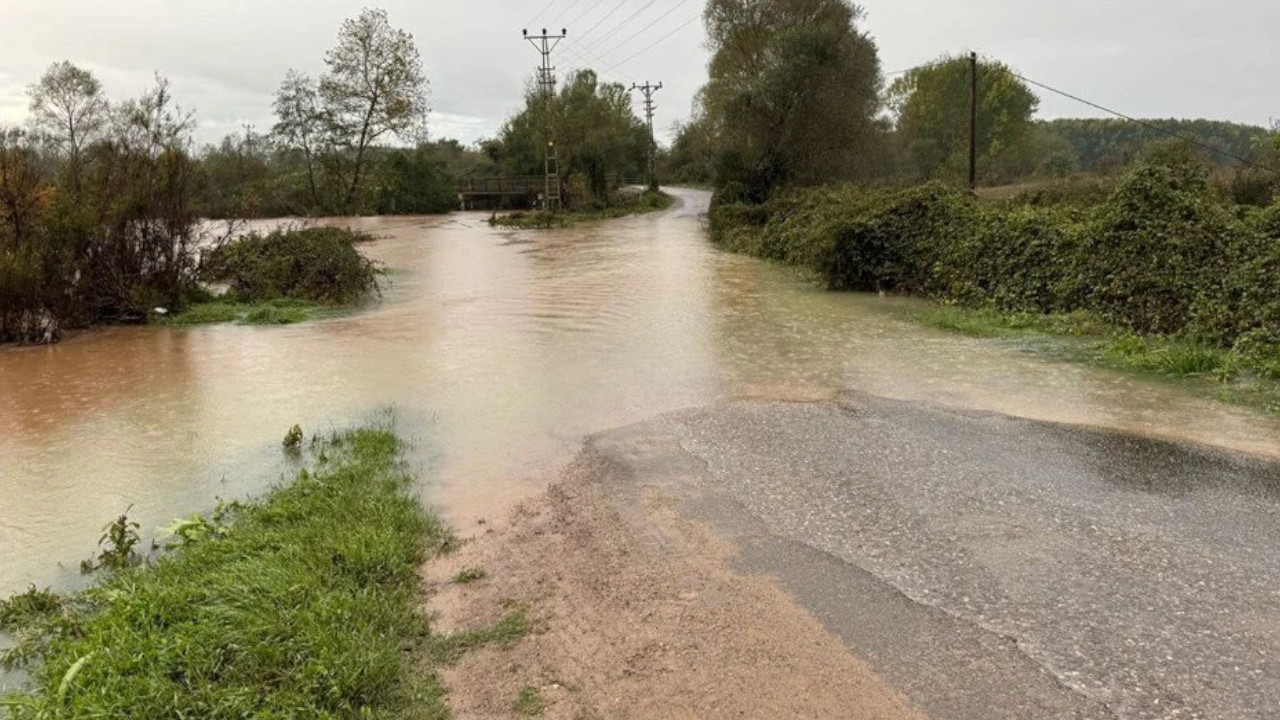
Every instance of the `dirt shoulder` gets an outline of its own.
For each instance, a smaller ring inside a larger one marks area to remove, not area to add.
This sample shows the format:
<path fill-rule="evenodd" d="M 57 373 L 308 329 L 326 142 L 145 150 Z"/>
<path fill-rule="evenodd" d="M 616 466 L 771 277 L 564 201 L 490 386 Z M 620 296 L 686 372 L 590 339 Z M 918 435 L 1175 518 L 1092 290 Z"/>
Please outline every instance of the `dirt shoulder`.
<path fill-rule="evenodd" d="M 536 714 L 549 718 L 924 718 L 904 698 L 887 686 L 832 633 L 767 578 L 739 575 L 726 568 L 732 549 L 714 539 L 702 525 L 684 519 L 660 486 L 635 486 L 635 496 L 624 500 L 615 491 L 617 466 L 588 450 L 547 493 L 520 506 L 507 521 L 489 528 L 452 557 L 422 568 L 438 630 L 449 631 L 489 625 L 518 605 L 526 605 L 535 630 L 509 649 L 491 648 L 472 653 L 443 674 L 453 712 L 457 718 L 505 718 Z M 483 578 L 460 585 L 452 579 L 468 568 L 483 568 Z"/>

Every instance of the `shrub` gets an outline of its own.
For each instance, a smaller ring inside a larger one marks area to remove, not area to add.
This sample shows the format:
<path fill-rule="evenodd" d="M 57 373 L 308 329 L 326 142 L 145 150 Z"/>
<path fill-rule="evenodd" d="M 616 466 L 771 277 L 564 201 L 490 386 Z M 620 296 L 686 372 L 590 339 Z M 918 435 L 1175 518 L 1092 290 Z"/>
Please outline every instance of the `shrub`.
<path fill-rule="evenodd" d="M 285 298 L 332 304 L 353 302 L 378 289 L 379 268 L 359 252 L 355 244 L 372 239 L 368 235 L 341 228 L 278 229 L 266 235 L 251 233 L 221 246 L 205 257 L 200 271 L 205 281 L 227 283 L 233 300 L 248 302 Z"/>
<path fill-rule="evenodd" d="M 1161 164 L 1145 163 L 1134 168 L 1123 178 L 1106 203 L 1098 207 L 1094 226 L 1084 234 L 1078 258 L 1082 281 L 1088 288 L 1087 305 L 1114 321 L 1138 332 L 1177 334 L 1191 323 L 1195 302 L 1227 273 L 1225 258 L 1231 245 L 1245 229 L 1214 196 L 1205 168 L 1189 162 Z"/>

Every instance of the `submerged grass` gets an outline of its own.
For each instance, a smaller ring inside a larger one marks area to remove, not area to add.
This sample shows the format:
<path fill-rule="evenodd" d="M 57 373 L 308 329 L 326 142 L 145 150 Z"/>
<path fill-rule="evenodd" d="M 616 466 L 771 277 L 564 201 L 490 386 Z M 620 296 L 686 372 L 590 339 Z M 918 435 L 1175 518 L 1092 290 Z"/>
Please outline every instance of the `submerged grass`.
<path fill-rule="evenodd" d="M 180 327 L 222 323 L 236 323 L 244 325 L 279 325 L 294 324 L 311 320 L 329 310 L 317 304 L 291 298 L 258 302 L 215 301 L 193 304 L 185 311 L 166 319 L 162 323 Z"/>
<path fill-rule="evenodd" d="M 490 629 L 433 637 L 421 612 L 417 568 L 429 553 L 453 547 L 451 532 L 407 493 L 413 480 L 402 464 L 397 436 L 385 428 L 365 428 L 312 443 L 313 469 L 299 471 L 296 481 L 216 519 L 223 531 L 188 535 L 178 549 L 146 564 L 109 574 L 89 590 L 65 596 L 35 589 L 0 603 L 0 628 L 17 636 L 20 644 L 6 659 L 30 668 L 30 690 L 0 700 L 14 720 L 62 717 L 145 718 L 445 718 L 448 713 L 433 668 L 482 643 L 511 643 L 529 627 L 523 612 L 517 612 Z"/>
<path fill-rule="evenodd" d="M 914 311 L 913 317 L 926 325 L 975 337 L 1059 340 L 1041 348 L 1056 357 L 1151 377 L 1201 384 L 1222 400 L 1280 414 L 1280 378 L 1274 357 L 1269 356 L 1251 356 L 1240 352 L 1186 339 L 1139 335 L 1121 330 L 1090 313 L 1081 312 L 1063 315 L 1006 312 L 990 309 L 976 309 L 947 305 L 935 305 Z"/>

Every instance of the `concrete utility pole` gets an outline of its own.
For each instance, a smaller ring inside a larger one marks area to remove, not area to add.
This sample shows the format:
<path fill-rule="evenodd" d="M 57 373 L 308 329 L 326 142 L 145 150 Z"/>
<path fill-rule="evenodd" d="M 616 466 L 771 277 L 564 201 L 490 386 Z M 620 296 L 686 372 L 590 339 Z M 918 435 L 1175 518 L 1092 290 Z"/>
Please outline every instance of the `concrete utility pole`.
<path fill-rule="evenodd" d="M 657 85 L 651 85 L 647 80 L 644 85 L 633 84 L 631 91 L 639 90 L 644 94 L 646 119 L 649 131 L 650 139 L 648 157 L 648 181 L 650 189 L 657 190 L 658 186 L 656 175 L 655 159 L 656 145 L 653 126 L 653 118 L 655 107 L 652 95 L 664 86 L 660 81 Z"/>
<path fill-rule="evenodd" d="M 970 57 L 970 97 L 969 120 L 969 187 L 971 191 L 976 190 L 977 178 L 977 125 L 978 103 L 978 75 L 979 69 L 977 52 L 971 52 Z"/>
<path fill-rule="evenodd" d="M 555 48 L 567 35 L 567 30 L 563 29 L 559 35 L 550 35 L 544 27 L 539 35 L 530 35 L 527 29 L 522 31 L 522 35 L 538 50 L 541 56 L 541 64 L 538 70 L 538 82 L 544 98 L 545 106 L 545 134 L 543 210 L 549 212 L 559 212 L 561 208 L 561 195 L 553 113 L 556 81 L 555 68 L 551 63 L 551 53 Z"/>

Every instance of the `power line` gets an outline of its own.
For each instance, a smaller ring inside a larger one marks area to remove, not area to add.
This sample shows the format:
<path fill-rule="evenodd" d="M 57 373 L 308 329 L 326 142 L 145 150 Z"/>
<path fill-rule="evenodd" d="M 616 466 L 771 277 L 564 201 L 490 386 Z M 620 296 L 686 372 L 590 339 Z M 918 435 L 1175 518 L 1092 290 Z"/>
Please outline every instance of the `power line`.
<path fill-rule="evenodd" d="M 616 34 L 630 22 L 654 4 L 658 0 L 649 0 L 644 5 L 627 17 L 599 38 L 588 43 L 588 47 L 597 48 L 604 42 L 611 37 Z"/>
<path fill-rule="evenodd" d="M 1235 160 L 1246 166 L 1274 173 L 1280 174 L 1280 170 L 1268 166 L 1262 165 L 1223 149 L 1189 136 L 1172 131 L 1146 120 L 1139 119 L 1050 86 L 1014 72 L 1010 71 L 1013 76 L 1027 83 L 1117 117 L 1140 125 L 1154 131 L 1186 142 L 1205 150 L 1216 153 Z"/>
<path fill-rule="evenodd" d="M 655 41 L 647 46 L 620 61 L 613 64 L 606 68 L 603 72 L 607 72 L 636 58 L 655 47 L 677 33 L 685 27 L 702 18 L 701 13 L 689 19 Z"/>
<path fill-rule="evenodd" d="M 688 2 L 688 0 L 680 0 L 680 1 L 646 26 L 619 43 L 615 43 L 605 54 L 614 52 L 639 37 L 669 16 L 682 6 Z"/>
<path fill-rule="evenodd" d="M 549 10 L 553 6 L 560 0 L 550 0 L 543 8 L 541 11 L 525 24 L 527 26 L 531 26 Z"/>
<path fill-rule="evenodd" d="M 618 4 L 614 6 L 610 11 L 600 18 L 592 25 L 582 32 L 579 37 L 586 37 L 623 7 L 630 0 L 621 0 Z"/>
<path fill-rule="evenodd" d="M 580 4 L 582 0 L 574 0 L 571 4 L 557 15 L 549 24 L 554 25 L 561 24 L 561 20 L 565 19 L 568 14 L 578 5 Z"/>

